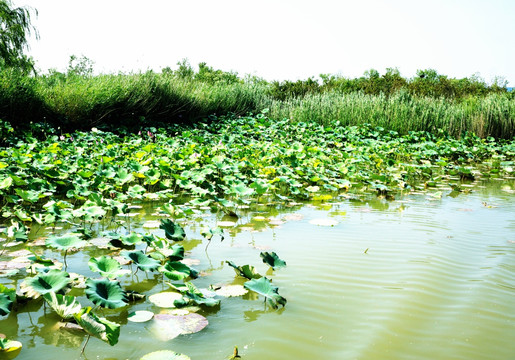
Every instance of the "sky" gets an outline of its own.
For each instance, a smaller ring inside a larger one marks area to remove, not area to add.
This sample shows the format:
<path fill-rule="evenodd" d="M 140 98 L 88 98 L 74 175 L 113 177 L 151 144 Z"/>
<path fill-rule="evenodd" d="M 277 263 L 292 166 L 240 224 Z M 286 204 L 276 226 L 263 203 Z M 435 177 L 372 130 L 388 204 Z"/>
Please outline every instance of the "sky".
<path fill-rule="evenodd" d="M 186 58 L 196 68 L 201 61 L 217 69 L 253 75 L 270 80 L 296 80 L 324 74 L 335 74 L 350 78 L 361 77 L 365 71 L 373 68 L 383 74 L 387 68 L 397 68 L 403 77 L 414 77 L 418 69 L 435 69 L 440 74 L 460 78 L 477 74 L 489 84 L 498 76 L 508 81 L 508 86 L 515 86 L 515 0 L 227 0 L 30 0 L 12 0 L 14 6 L 29 6 L 38 10 L 38 16 L 32 20 L 39 33 L 39 41 L 31 37 L 29 53 L 36 61 L 37 67 L 44 72 L 51 68 L 64 71 L 71 55 L 85 56 L 94 61 L 96 73 L 140 72 L 151 69 L 157 71 L 165 67 L 176 69 L 179 61 Z"/>

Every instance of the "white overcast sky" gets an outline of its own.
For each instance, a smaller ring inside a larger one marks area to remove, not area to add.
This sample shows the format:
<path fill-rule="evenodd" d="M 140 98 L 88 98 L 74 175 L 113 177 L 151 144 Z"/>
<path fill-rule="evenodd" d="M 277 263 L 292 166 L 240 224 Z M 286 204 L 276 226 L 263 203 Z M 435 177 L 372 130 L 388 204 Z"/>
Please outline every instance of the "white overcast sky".
<path fill-rule="evenodd" d="M 405 77 L 413 77 L 418 69 L 435 68 L 439 73 L 454 77 L 467 77 L 477 72 L 489 83 L 495 75 L 508 79 L 509 86 L 515 86 L 515 0 L 220 0 L 13 0 L 15 6 L 29 6 L 38 10 L 39 14 L 33 21 L 41 36 L 38 41 L 31 40 L 30 54 L 35 58 L 38 68 L 45 71 L 51 68 L 65 70 L 70 55 L 84 55 L 93 60 L 96 72 L 106 72 L 158 70 L 167 66 L 175 69 L 178 61 L 186 57 L 195 68 L 199 61 L 226 71 L 237 71 L 240 75 L 253 74 L 270 80 L 303 79 L 323 73 L 339 74 L 347 77 L 359 77 L 368 69 L 375 68 L 382 74 L 387 67 L 397 67 Z"/>

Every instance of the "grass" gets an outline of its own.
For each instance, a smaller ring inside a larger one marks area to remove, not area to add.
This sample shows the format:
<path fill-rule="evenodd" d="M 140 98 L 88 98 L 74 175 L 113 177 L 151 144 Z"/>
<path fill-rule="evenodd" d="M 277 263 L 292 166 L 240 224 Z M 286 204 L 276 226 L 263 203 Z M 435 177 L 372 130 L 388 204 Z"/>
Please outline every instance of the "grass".
<path fill-rule="evenodd" d="M 13 126 L 41 122 L 47 122 L 66 131 L 96 127 L 108 129 L 126 127 L 158 126 L 173 123 L 194 123 L 213 114 L 220 115 L 231 113 L 242 116 L 251 113 L 259 113 L 264 109 L 269 109 L 269 116 L 278 120 L 287 118 L 294 122 L 316 122 L 322 124 L 338 121 L 341 126 L 367 124 L 378 126 L 405 134 L 411 131 L 445 132 L 452 136 L 459 137 L 470 131 L 481 137 L 510 138 L 515 137 L 515 98 L 512 93 L 491 91 L 485 95 L 465 96 L 461 98 L 425 96 L 416 95 L 404 88 L 391 93 L 368 94 L 364 91 L 347 92 L 337 88 L 308 92 L 302 95 L 290 94 L 281 98 L 273 94 L 274 84 L 255 78 L 242 79 L 235 77 L 206 77 L 200 78 L 179 76 L 175 72 L 124 74 L 114 74 L 91 76 L 55 73 L 43 76 L 27 77 L 10 70 L 0 71 L 0 119 L 9 121 Z"/>

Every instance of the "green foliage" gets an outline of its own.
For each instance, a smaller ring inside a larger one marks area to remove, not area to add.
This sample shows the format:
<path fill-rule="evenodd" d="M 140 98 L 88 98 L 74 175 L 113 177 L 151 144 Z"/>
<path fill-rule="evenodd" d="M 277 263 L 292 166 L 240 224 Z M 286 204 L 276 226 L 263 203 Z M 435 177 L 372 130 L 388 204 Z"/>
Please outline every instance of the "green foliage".
<path fill-rule="evenodd" d="M 42 296 L 45 300 L 54 311 L 63 319 L 69 319 L 73 318 L 74 314 L 78 313 L 81 309 L 81 305 L 74 296 L 70 296 L 59 294 L 52 292 L 50 292 Z"/>
<path fill-rule="evenodd" d="M 127 304 L 127 297 L 119 282 L 105 279 L 90 279 L 92 278 L 86 280 L 86 288 L 85 292 L 88 298 L 96 305 L 106 308 L 114 309 L 128 305 Z"/>
<path fill-rule="evenodd" d="M 31 11 L 27 8 L 15 8 L 10 0 L 0 0 L 0 69 L 5 67 L 18 69 L 26 73 L 34 70 L 34 64 L 32 60 L 26 57 L 23 52 L 27 47 L 27 37 L 33 32 L 38 36 L 35 28 L 30 25 L 31 17 Z"/>
<path fill-rule="evenodd" d="M 262 258 L 263 262 L 269 265 L 274 269 L 280 268 L 286 266 L 286 262 L 278 257 L 278 255 L 274 252 L 262 252 L 261 251 L 260 256 Z"/>
<path fill-rule="evenodd" d="M 87 307 L 80 310 L 74 317 L 78 324 L 90 335 L 96 337 L 112 346 L 116 345 L 118 341 L 120 333 L 120 325 L 104 318 L 100 318 L 93 313 L 91 307 Z"/>
<path fill-rule="evenodd" d="M 274 286 L 268 278 L 264 277 L 258 279 L 254 279 L 247 281 L 244 285 L 244 287 L 261 295 L 265 297 L 265 301 L 271 306 L 275 309 L 280 305 L 285 306 L 287 301 L 287 300 L 278 293 L 278 287 Z"/>
<path fill-rule="evenodd" d="M 36 298 L 51 292 L 63 294 L 70 287 L 71 283 L 69 274 L 66 272 L 54 269 L 45 273 L 41 273 L 33 277 L 25 279 L 22 284 L 25 293 L 30 297 Z"/>

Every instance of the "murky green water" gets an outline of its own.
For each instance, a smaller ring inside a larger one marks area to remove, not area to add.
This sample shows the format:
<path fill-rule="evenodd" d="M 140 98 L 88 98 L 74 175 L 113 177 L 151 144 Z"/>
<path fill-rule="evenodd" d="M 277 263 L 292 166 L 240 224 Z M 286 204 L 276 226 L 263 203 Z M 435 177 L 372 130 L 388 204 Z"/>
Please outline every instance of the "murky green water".
<path fill-rule="evenodd" d="M 184 244 L 189 253 L 187 257 L 200 261 L 195 267 L 206 274 L 193 282 L 199 287 L 227 283 L 244 283 L 224 262 L 231 259 L 238 264 L 252 264 L 272 279 L 288 302 L 284 309 L 274 310 L 265 308 L 262 300 L 250 297 L 222 299 L 220 310 L 204 312 L 210 323 L 203 331 L 164 342 L 155 338 L 150 331 L 151 323 L 126 323 L 127 311 L 142 310 L 161 311 L 148 301 L 118 311 L 104 310 L 105 317 L 122 323 L 120 341 L 114 348 L 92 337 L 86 350 L 85 359 L 137 359 L 151 351 L 169 349 L 189 355 L 194 360 L 226 359 L 231 353 L 234 345 L 238 345 L 243 359 L 513 359 L 515 352 L 515 202 L 514 184 L 495 180 L 483 187 L 476 187 L 472 193 L 450 197 L 445 189 L 441 198 L 436 191 L 399 197 L 395 200 L 375 199 L 371 200 L 345 199 L 332 204 L 307 204 L 281 209 L 263 206 L 241 217 L 237 226 L 228 232 L 224 242 L 214 239 L 206 252 L 198 228 L 199 220 L 193 220 L 185 226 L 189 238 Z M 0 319 L 0 332 L 23 343 L 24 347 L 18 359 L 77 359 L 86 335 L 53 329 L 58 318 L 38 302 Z M 140 273 L 122 281 L 125 286 L 149 295 L 166 289 L 159 277 Z M 95 276 L 86 265 L 90 257 L 103 253 L 87 249 L 68 258 L 69 271 Z M 272 273 L 258 256 L 264 249 L 277 252 L 288 266 Z M 339 222 L 335 227 L 324 227 L 311 224 L 310 220 L 329 217 Z M 133 220 L 133 227 L 152 218 L 152 209 L 146 208 Z M 251 222 L 254 216 L 287 220 L 281 226 L 272 226 L 267 222 Z M 215 215 L 206 214 L 202 221 L 215 225 Z M 1 278 L 0 283 L 12 285 L 22 281 Z M 83 296 L 79 299 L 85 306 L 91 303 Z"/>

